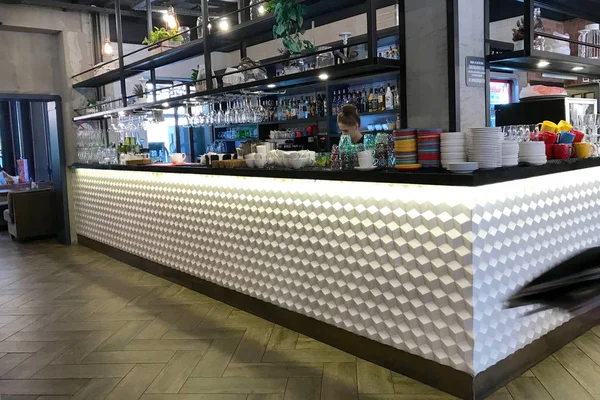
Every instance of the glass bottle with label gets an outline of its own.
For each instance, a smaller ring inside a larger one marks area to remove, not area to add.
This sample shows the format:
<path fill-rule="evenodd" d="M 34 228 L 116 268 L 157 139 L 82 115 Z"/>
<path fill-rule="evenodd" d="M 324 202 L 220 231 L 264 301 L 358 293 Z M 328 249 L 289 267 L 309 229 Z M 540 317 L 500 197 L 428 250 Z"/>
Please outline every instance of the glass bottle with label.
<path fill-rule="evenodd" d="M 394 108 L 393 94 L 392 92 L 390 83 L 389 82 L 386 90 L 385 101 L 385 109 L 388 110 L 393 110 Z"/>
<path fill-rule="evenodd" d="M 383 87 L 380 86 L 380 87 L 377 92 L 378 109 L 376 110 L 380 111 L 384 111 L 385 109 L 385 96 Z"/>
<path fill-rule="evenodd" d="M 373 89 L 371 88 L 369 93 L 368 100 L 368 112 L 373 112 L 375 111 L 377 107 L 377 103 L 376 98 L 373 92 Z"/>

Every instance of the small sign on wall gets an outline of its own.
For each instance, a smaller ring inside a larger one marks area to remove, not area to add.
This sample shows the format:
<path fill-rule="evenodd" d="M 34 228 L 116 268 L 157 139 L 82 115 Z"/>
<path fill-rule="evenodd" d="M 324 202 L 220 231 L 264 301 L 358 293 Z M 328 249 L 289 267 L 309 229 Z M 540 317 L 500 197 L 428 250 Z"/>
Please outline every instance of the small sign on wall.
<path fill-rule="evenodd" d="M 477 57 L 467 56 L 465 65 L 466 65 L 465 72 L 466 70 L 466 87 L 485 87 L 485 59 L 482 57 Z"/>

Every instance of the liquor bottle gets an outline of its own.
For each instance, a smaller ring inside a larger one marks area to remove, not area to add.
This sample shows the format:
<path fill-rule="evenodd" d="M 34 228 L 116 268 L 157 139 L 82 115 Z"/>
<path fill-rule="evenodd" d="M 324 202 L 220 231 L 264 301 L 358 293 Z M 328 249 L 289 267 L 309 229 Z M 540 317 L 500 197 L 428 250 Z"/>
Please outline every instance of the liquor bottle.
<path fill-rule="evenodd" d="M 344 105 L 348 104 L 348 97 L 346 91 L 346 89 L 344 89 L 343 92 L 341 106 L 339 112 L 340 112 Z"/>
<path fill-rule="evenodd" d="M 327 97 L 324 93 L 322 96 L 322 115 L 320 116 L 324 117 L 325 116 L 328 109 L 328 104 Z"/>
<path fill-rule="evenodd" d="M 333 91 L 334 94 L 331 105 L 331 115 L 335 116 L 336 114 L 337 116 L 337 110 L 338 96 L 337 92 Z"/>
<path fill-rule="evenodd" d="M 400 99 L 399 88 L 394 88 L 394 105 L 395 109 L 399 110 L 400 108 Z"/>
<path fill-rule="evenodd" d="M 369 108 L 368 101 L 368 95 L 364 86 L 363 85 L 362 94 L 362 113 L 367 113 Z"/>
<path fill-rule="evenodd" d="M 314 98 L 313 99 L 311 95 L 310 102 L 310 114 L 309 118 L 316 118 L 317 116 L 317 102 L 316 97 Z"/>
<path fill-rule="evenodd" d="M 385 109 L 385 96 L 383 88 L 381 85 L 377 92 L 378 110 L 380 111 L 384 111 Z"/>
<path fill-rule="evenodd" d="M 355 105 L 359 114 L 363 112 L 362 109 L 362 97 L 360 93 L 359 92 L 355 92 L 355 97 L 354 99 Z"/>
<path fill-rule="evenodd" d="M 298 107 L 302 107 L 302 109 L 301 118 L 305 118 L 304 119 L 308 118 L 308 98 L 304 98 L 304 100 L 301 100 L 301 105 Z"/>
<path fill-rule="evenodd" d="M 377 106 L 376 101 L 376 97 L 374 96 L 373 89 L 371 88 L 369 93 L 368 100 L 368 112 L 373 112 L 376 110 Z"/>
<path fill-rule="evenodd" d="M 317 94 L 316 99 L 315 111 L 315 115 L 316 117 L 320 117 L 322 116 L 321 113 L 323 102 L 322 104 L 322 99 L 320 94 Z"/>
<path fill-rule="evenodd" d="M 391 88 L 390 83 L 388 83 L 388 86 L 386 90 L 385 99 L 385 109 L 388 110 L 393 110 L 394 108 L 393 94 Z"/>

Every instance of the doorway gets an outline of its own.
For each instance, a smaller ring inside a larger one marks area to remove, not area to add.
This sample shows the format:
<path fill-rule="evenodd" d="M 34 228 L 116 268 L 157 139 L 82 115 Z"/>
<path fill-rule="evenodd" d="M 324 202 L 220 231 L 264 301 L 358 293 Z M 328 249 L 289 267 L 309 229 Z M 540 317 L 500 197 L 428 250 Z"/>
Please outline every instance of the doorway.
<path fill-rule="evenodd" d="M 60 96 L 0 94 L 0 169 L 12 176 L 20 175 L 30 182 L 49 182 L 53 184 L 56 195 L 56 216 L 59 223 L 58 238 L 61 243 L 66 245 L 71 243 L 68 210 L 68 202 L 66 186 L 66 169 L 61 107 L 61 101 Z"/>

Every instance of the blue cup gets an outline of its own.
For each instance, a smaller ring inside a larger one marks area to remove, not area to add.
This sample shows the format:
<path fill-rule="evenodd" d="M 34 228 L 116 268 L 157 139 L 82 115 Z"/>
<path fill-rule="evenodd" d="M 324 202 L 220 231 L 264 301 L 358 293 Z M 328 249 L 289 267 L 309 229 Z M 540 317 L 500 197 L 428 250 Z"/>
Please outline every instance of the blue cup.
<path fill-rule="evenodd" d="M 570 132 L 560 132 L 559 134 L 559 138 L 557 142 L 559 144 L 572 144 L 576 136 L 576 135 Z"/>

